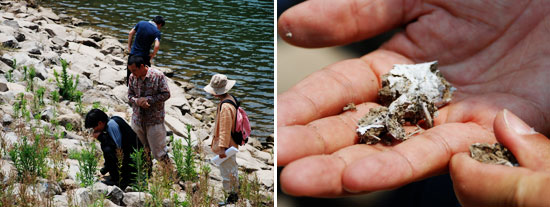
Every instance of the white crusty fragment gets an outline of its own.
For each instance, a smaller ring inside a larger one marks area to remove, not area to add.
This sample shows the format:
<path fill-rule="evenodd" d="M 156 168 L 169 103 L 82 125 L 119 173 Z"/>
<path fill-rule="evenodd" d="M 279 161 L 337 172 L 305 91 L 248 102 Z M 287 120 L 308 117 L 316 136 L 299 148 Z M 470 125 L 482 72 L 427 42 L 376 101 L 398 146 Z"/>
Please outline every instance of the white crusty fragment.
<path fill-rule="evenodd" d="M 421 120 L 424 120 L 429 127 L 433 126 L 433 120 L 437 113 L 437 109 L 451 101 L 452 94 L 456 89 L 449 84 L 443 77 L 437 69 L 437 61 L 410 65 L 398 64 L 394 65 L 391 71 L 381 77 L 382 83 L 382 87 L 379 92 L 379 98 L 385 109 L 374 111 L 371 110 L 358 124 L 357 132 L 362 141 L 366 141 L 366 143 L 376 143 L 383 137 L 388 134 L 395 139 L 402 141 L 408 138 L 402 127 L 403 124 L 408 123 L 415 125 Z M 369 137 L 374 137 L 375 139 L 369 141 Z M 392 140 L 384 140 L 389 144 Z M 383 124 L 383 128 L 378 126 Z M 377 126 L 375 131 L 373 126 Z"/>

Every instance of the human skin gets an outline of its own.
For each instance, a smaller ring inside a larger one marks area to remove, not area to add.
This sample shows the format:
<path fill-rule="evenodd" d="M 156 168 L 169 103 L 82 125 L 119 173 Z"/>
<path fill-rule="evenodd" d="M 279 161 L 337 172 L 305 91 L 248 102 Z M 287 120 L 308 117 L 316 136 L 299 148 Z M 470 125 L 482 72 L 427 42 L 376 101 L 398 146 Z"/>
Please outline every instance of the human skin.
<path fill-rule="evenodd" d="M 289 43 L 304 47 L 322 47 L 346 44 L 371 37 L 394 28 L 402 26 L 404 30 L 394 36 L 377 50 L 358 58 L 335 63 L 307 77 L 288 91 L 278 96 L 277 105 L 277 166 L 285 166 L 280 175 L 280 182 L 283 191 L 289 194 L 299 196 L 333 197 L 394 188 L 448 171 L 449 162 L 454 154 L 467 151 L 470 144 L 477 142 L 494 143 L 493 122 L 497 113 L 505 108 L 518 115 L 537 131 L 548 136 L 550 132 L 549 118 L 550 94 L 545 90 L 550 80 L 550 61 L 547 57 L 550 53 L 550 1 L 452 1 L 376 0 L 366 1 L 354 0 L 344 1 L 316 0 L 301 3 L 283 13 L 278 21 L 279 36 Z M 435 126 L 408 140 L 393 146 L 375 145 L 356 145 L 358 138 L 355 132 L 357 120 L 368 112 L 370 108 L 376 107 L 377 93 L 381 86 L 379 77 L 389 71 L 393 64 L 408 64 L 424 62 L 439 60 L 441 73 L 457 88 L 451 103 L 440 109 L 435 120 Z M 351 102 L 357 104 L 357 111 L 342 111 L 343 106 Z"/>
<path fill-rule="evenodd" d="M 141 63 L 140 67 L 137 67 L 136 64 L 131 64 L 133 65 L 129 65 L 128 68 L 133 75 L 138 78 L 143 79 L 144 79 L 147 73 L 148 69 L 148 67 L 142 64 Z M 136 103 L 141 107 L 146 109 L 150 107 L 150 105 L 147 101 L 147 98 L 145 97 L 139 97 Z"/>
<path fill-rule="evenodd" d="M 509 167 L 500 165 L 484 164 L 474 160 L 466 153 L 459 153 L 454 155 L 451 160 L 449 168 L 455 191 L 461 204 L 465 206 L 547 206 L 550 202 L 550 198 L 547 193 L 550 192 L 550 162 L 547 161 L 550 157 L 550 140 L 545 136 L 532 130 L 528 125 L 523 122 L 509 111 L 502 111 L 497 114 L 494 123 L 494 130 L 497 140 L 504 145 L 514 154 L 521 167 Z"/>

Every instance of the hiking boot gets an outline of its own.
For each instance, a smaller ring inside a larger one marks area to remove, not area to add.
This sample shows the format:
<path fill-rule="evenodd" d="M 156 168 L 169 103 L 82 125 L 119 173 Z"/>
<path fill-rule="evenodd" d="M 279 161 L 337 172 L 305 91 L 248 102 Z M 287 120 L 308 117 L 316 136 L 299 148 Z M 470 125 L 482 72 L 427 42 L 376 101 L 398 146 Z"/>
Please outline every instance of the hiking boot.
<path fill-rule="evenodd" d="M 118 184 L 116 180 L 115 182 L 115 179 L 112 179 L 110 175 L 109 177 L 105 177 L 105 179 L 101 181 L 103 183 L 110 186 L 116 185 Z"/>
<path fill-rule="evenodd" d="M 107 167 L 103 167 L 100 169 L 100 173 L 103 175 L 104 175 L 108 172 L 106 168 Z"/>
<path fill-rule="evenodd" d="M 235 192 L 231 192 L 227 198 L 226 201 L 219 202 L 218 205 L 220 206 L 224 206 L 229 204 L 233 204 L 237 202 L 238 200 L 238 194 Z"/>

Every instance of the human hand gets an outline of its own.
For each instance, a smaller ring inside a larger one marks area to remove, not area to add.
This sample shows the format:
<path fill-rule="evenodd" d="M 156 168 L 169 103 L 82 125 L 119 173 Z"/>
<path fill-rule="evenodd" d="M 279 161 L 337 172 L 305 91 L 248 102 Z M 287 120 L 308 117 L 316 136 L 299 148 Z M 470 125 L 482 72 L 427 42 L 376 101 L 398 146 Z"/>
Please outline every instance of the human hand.
<path fill-rule="evenodd" d="M 152 67 L 153 63 L 153 60 L 155 56 L 154 54 L 150 54 L 149 57 L 150 58 L 149 62 L 151 65 Z"/>
<path fill-rule="evenodd" d="M 141 98 L 138 98 L 137 102 L 138 106 L 140 106 L 142 108 L 149 108 L 150 106 L 148 102 L 147 103 L 147 98 L 143 97 L 139 97 Z"/>
<path fill-rule="evenodd" d="M 278 96 L 278 166 L 285 166 L 280 176 L 281 188 L 288 194 L 310 196 L 339 196 L 355 193 L 395 188 L 411 182 L 446 172 L 451 156 L 456 153 L 468 151 L 469 145 L 476 142 L 494 142 L 493 123 L 495 115 L 504 108 L 520 114 L 521 118 L 543 134 L 549 134 L 550 128 L 546 121 L 550 118 L 546 109 L 550 107 L 550 94 L 544 91 L 550 78 L 550 70 L 545 69 L 550 61 L 544 54 L 550 52 L 548 30 L 550 20 L 545 10 L 550 7 L 550 2 L 501 1 L 497 3 L 481 1 L 430 1 L 432 2 L 387 0 L 383 1 L 340 1 L 318 0 L 304 2 L 288 10 L 279 17 L 278 28 L 281 37 L 292 44 L 307 47 L 319 47 L 346 44 L 370 37 L 401 25 L 405 25 L 405 30 L 397 34 L 379 49 L 360 58 L 342 61 L 329 66 L 311 75 L 286 92 Z M 357 120 L 377 105 L 376 101 L 380 75 L 387 73 L 394 64 L 407 64 L 424 62 L 438 60 L 441 72 L 457 89 L 450 104 L 440 109 L 435 121 L 436 126 L 396 146 L 372 145 L 356 145 L 358 138 L 355 132 Z M 342 108 L 351 101 L 357 105 L 357 111 L 342 112 Z"/>
<path fill-rule="evenodd" d="M 461 204 L 467 206 L 547 206 L 550 202 L 550 197 L 547 196 L 550 189 L 550 162 L 547 161 L 550 157 L 550 140 L 543 135 L 535 132 L 527 125 L 517 117 L 510 112 L 506 110 L 497 114 L 494 123 L 494 130 L 497 140 L 505 146 L 514 154 L 521 167 L 509 167 L 500 165 L 484 164 L 472 159 L 467 153 L 458 153 L 452 157 L 449 168 L 455 191 Z"/>
<path fill-rule="evenodd" d="M 221 158 L 223 158 L 227 157 L 225 153 L 223 153 L 219 154 L 220 159 Z"/>

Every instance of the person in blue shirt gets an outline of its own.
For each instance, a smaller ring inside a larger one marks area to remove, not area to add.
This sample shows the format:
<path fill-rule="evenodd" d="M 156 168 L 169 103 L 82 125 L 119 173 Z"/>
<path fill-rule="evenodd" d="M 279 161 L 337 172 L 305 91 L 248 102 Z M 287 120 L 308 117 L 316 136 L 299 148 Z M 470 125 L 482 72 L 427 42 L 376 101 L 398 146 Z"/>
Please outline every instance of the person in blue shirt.
<path fill-rule="evenodd" d="M 101 144 L 101 147 L 105 161 L 104 166 L 100 171 L 104 176 L 108 172 L 110 175 L 110 179 L 102 181 L 104 183 L 108 185 L 116 185 L 124 189 L 133 182 L 135 181 L 135 176 L 136 168 L 131 166 L 132 161 L 130 155 L 135 151 L 144 147 L 138 139 L 136 134 L 122 117 L 114 116 L 109 118 L 106 113 L 99 109 L 92 109 L 87 113 L 85 120 L 85 127 L 93 129 L 93 137 L 97 139 Z M 121 169 L 118 168 L 118 160 L 117 151 L 119 151 L 122 150 L 123 156 Z"/>
<path fill-rule="evenodd" d="M 128 40 L 128 51 L 130 51 L 129 55 L 128 60 L 133 56 L 140 56 L 144 58 L 146 65 L 150 67 L 152 60 L 156 55 L 160 47 L 161 31 L 160 33 L 161 28 L 165 25 L 165 19 L 161 16 L 157 16 L 150 21 L 141 21 L 136 24 L 129 33 Z M 130 72 L 127 68 L 127 75 L 126 82 L 128 82 Z M 154 44 L 153 52 L 150 53 L 151 46 Z M 134 35 L 135 37 L 135 41 L 133 41 Z"/>

